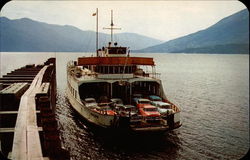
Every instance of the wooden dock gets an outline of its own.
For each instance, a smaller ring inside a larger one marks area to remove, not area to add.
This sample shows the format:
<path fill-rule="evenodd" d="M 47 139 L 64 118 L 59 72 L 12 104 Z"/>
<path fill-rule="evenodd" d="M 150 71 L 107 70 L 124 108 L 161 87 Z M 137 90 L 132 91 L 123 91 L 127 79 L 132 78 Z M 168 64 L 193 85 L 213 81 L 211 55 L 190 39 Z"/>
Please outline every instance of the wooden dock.
<path fill-rule="evenodd" d="M 2 156 L 10 159 L 19 160 L 46 159 L 69 159 L 69 153 L 62 148 L 59 133 L 57 127 L 57 122 L 55 118 L 56 92 L 56 71 L 55 58 L 50 58 L 42 65 L 37 66 L 33 65 L 27 65 L 24 67 L 15 70 L 0 78 L 0 149 Z"/>

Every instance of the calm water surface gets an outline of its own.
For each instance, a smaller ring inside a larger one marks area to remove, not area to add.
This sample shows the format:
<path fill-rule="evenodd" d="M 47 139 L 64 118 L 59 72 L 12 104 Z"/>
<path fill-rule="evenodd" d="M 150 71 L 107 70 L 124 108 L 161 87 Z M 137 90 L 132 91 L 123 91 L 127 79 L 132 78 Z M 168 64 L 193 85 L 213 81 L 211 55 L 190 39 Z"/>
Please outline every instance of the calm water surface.
<path fill-rule="evenodd" d="M 140 56 L 154 57 L 156 64 L 157 72 L 161 73 L 161 78 L 168 98 L 182 109 L 181 115 L 183 122 L 183 126 L 178 129 L 162 135 L 154 135 L 132 136 L 118 135 L 96 129 L 88 125 L 70 106 L 65 96 L 66 82 L 66 62 L 69 60 L 74 60 L 78 57 L 92 55 L 89 53 L 38 53 L 34 54 L 26 53 L 1 53 L 1 74 L 4 74 L 27 63 L 39 63 L 44 62 L 47 57 L 57 57 L 57 115 L 63 146 L 70 151 L 71 156 L 73 160 L 88 159 L 174 159 L 238 159 L 245 155 L 249 148 L 249 55 L 229 55 L 179 54 L 136 54 Z M 13 58 L 16 60 L 13 64 Z"/>

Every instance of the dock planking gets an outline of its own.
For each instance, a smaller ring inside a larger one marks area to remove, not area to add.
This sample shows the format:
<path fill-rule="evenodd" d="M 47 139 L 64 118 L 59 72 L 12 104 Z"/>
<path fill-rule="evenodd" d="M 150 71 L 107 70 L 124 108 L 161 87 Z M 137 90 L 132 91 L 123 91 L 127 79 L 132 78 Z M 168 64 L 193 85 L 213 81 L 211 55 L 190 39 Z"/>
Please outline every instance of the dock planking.
<path fill-rule="evenodd" d="M 0 80 L 0 83 L 8 84 L 15 83 L 15 82 L 20 83 L 25 82 L 26 83 L 30 83 L 33 81 L 31 80 Z"/>
<path fill-rule="evenodd" d="M 10 114 L 18 114 L 18 111 L 0 111 L 0 115 L 3 114 L 3 115 Z M 38 111 L 37 109 L 36 113 L 40 113 L 39 109 Z"/>
<path fill-rule="evenodd" d="M 48 66 L 44 66 L 44 67 L 38 74 L 33 81 L 29 88 L 24 94 L 21 99 L 15 129 L 14 139 L 12 153 L 12 158 L 15 159 L 38 159 L 43 157 L 38 130 L 35 109 L 35 95 L 39 88 L 40 88 L 43 76 L 44 73 Z M 32 107 L 27 107 L 30 106 Z"/>
<path fill-rule="evenodd" d="M 19 71 L 12 72 L 14 71 L 11 72 L 6 74 L 9 75 L 32 75 L 33 76 L 37 74 L 39 72 L 33 72 L 35 71 L 31 72 Z"/>
<path fill-rule="evenodd" d="M 8 75 L 3 75 L 3 79 L 5 77 L 33 77 L 33 80 L 36 75 L 22 75 L 14 74 L 10 74 Z"/>
<path fill-rule="evenodd" d="M 66 150 L 62 149 L 58 130 L 54 112 L 55 108 L 56 79 L 55 72 L 55 58 L 50 58 L 42 65 L 26 65 L 26 66 L 15 70 L 0 78 L 0 144 L 1 142 L 0 150 L 2 154 L 11 159 L 65 159 L 69 159 L 69 154 Z M 46 103 L 43 102 L 44 98 L 46 99 Z M 14 101 L 17 103 L 10 103 Z"/>
<path fill-rule="evenodd" d="M 33 77 L 2 77 L 4 78 L 0 78 L 0 80 L 32 80 L 35 78 Z"/>

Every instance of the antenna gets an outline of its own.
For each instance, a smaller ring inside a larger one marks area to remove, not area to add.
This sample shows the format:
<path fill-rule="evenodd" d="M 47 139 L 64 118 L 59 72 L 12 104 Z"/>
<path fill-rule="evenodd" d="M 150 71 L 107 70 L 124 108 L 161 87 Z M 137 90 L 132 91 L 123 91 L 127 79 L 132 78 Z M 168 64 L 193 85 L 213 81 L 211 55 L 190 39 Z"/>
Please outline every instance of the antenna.
<path fill-rule="evenodd" d="M 98 57 L 98 8 L 96 8 L 96 19 L 97 17 L 96 22 L 96 51 Z"/>
<path fill-rule="evenodd" d="M 105 28 L 105 27 L 102 29 L 110 29 L 111 31 L 111 46 L 113 43 L 113 30 L 121 30 L 121 28 L 114 28 L 113 19 L 113 10 L 111 10 L 111 22 L 110 26 L 112 27 L 108 28 Z"/>

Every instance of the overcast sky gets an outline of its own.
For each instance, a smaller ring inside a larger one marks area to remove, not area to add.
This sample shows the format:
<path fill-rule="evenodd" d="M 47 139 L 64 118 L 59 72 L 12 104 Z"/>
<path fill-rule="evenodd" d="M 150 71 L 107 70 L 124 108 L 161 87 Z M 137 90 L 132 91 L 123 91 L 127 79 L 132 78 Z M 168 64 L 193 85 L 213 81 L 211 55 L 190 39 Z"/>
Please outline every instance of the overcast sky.
<path fill-rule="evenodd" d="M 96 19 L 92 15 L 96 10 L 96 8 L 99 8 L 99 30 L 104 33 L 108 33 L 111 31 L 102 30 L 103 27 L 108 27 L 110 24 L 110 11 L 112 8 L 114 15 L 114 25 L 123 29 L 120 31 L 115 31 L 115 33 L 126 32 L 131 32 L 140 34 L 166 41 L 186 35 L 206 28 L 214 24 L 223 18 L 246 8 L 245 5 L 238 1 L 226 1 L 10 1 L 1 9 L 1 15 L 13 19 L 17 19 L 26 17 L 35 20 L 45 22 L 50 24 L 71 25 L 75 26 L 83 30 L 91 30 L 95 31 Z"/>

